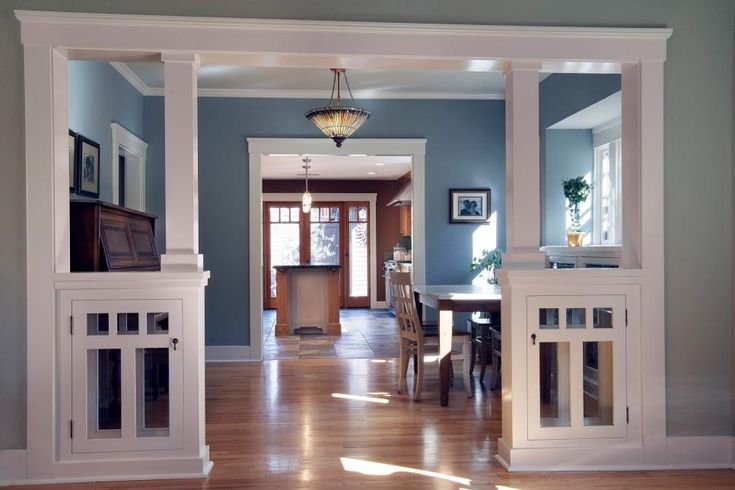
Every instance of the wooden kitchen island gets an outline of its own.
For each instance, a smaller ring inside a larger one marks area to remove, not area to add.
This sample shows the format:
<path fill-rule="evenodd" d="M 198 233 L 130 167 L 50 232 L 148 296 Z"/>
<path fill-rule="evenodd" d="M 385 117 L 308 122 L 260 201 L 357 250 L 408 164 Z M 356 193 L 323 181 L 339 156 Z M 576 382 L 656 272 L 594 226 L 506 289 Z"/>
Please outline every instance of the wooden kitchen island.
<path fill-rule="evenodd" d="M 340 312 L 340 265 L 286 265 L 275 266 L 277 287 L 277 308 L 275 332 L 277 336 L 293 335 L 296 329 L 308 327 L 314 327 L 318 328 L 327 335 L 341 335 Z"/>

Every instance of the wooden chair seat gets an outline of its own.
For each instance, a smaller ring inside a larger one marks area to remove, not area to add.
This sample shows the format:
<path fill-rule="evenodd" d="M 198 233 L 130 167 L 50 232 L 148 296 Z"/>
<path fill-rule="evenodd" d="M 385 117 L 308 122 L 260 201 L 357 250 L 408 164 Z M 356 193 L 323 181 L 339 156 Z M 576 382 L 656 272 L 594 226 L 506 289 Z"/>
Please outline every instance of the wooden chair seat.
<path fill-rule="evenodd" d="M 438 326 L 423 325 L 419 316 L 409 273 L 403 272 L 391 272 L 393 298 L 400 338 L 398 385 L 398 393 L 407 390 L 406 374 L 410 358 L 414 358 L 415 376 L 413 397 L 416 401 L 420 400 L 422 390 L 424 369 L 424 356 L 430 347 L 438 345 Z M 469 371 L 471 344 L 471 337 L 467 331 L 459 330 L 453 330 L 452 335 L 453 342 L 462 343 L 462 352 L 464 360 L 463 369 L 463 383 L 468 397 L 473 397 L 473 388 Z"/>

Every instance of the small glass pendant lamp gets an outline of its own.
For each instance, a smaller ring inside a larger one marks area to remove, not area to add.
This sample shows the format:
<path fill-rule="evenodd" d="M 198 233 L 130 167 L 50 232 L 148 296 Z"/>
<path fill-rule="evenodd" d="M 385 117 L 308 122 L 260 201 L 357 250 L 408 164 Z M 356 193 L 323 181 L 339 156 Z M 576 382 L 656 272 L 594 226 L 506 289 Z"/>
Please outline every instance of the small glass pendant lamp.
<path fill-rule="evenodd" d="M 312 202 L 312 198 L 308 186 L 308 173 L 310 166 L 311 159 L 307 155 L 303 159 L 304 164 L 302 167 L 305 171 L 305 191 L 302 197 L 302 209 L 303 213 L 309 213 L 311 209 Z"/>

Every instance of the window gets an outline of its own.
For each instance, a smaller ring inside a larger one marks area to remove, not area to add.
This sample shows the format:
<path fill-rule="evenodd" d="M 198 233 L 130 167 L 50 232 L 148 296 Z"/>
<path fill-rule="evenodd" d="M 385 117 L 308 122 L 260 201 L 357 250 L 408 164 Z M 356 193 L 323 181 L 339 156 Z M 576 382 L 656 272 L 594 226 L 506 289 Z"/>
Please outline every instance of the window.
<path fill-rule="evenodd" d="M 593 244 L 600 245 L 613 245 L 622 243 L 621 224 L 621 195 L 620 191 L 621 175 L 621 140 L 619 139 L 594 148 L 593 187 L 592 191 L 593 201 Z"/>

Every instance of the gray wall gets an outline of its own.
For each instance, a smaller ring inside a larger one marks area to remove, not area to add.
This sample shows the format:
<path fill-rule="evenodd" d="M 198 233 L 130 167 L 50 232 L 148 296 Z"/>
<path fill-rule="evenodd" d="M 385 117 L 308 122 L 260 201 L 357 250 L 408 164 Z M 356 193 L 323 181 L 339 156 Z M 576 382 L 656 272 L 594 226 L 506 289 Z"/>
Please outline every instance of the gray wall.
<path fill-rule="evenodd" d="M 546 164 L 544 223 L 545 222 L 545 235 L 543 239 L 546 245 L 566 245 L 566 221 L 567 209 L 562 187 L 562 180 L 582 176 L 591 179 L 593 167 L 592 131 L 588 129 L 567 130 L 563 129 L 547 129 L 545 138 Z M 588 234 L 592 232 L 592 217 L 583 215 L 581 220 L 584 232 Z"/>
<path fill-rule="evenodd" d="M 0 4 L 0 141 L 4 156 L 0 168 L 0 229 L 4 229 L 0 270 L 0 448 L 24 447 L 25 343 L 25 195 L 22 48 L 19 41 L 19 25 L 12 13 L 14 9 L 71 10 L 91 12 L 371 21 L 584 26 L 673 27 L 675 32 L 669 43 L 669 58 L 665 66 L 665 181 L 667 410 L 669 435 L 721 435 L 730 433 L 730 338 L 732 294 L 732 203 L 733 17 L 735 6 L 731 0 L 619 0 L 615 2 L 599 0 L 456 0 L 452 2 L 376 0 L 335 4 L 332 0 L 266 0 L 202 2 L 198 0 L 129 0 L 123 3 L 98 0 L 6 0 Z"/>
<path fill-rule="evenodd" d="M 307 109 L 324 104 L 324 100 L 200 98 L 199 106 L 200 249 L 212 277 L 206 291 L 206 344 L 211 345 L 249 345 L 248 198 L 247 137 L 319 137 L 320 133 L 303 115 Z M 478 225 L 449 224 L 448 189 L 455 187 L 491 187 L 491 209 L 498 212 L 498 247 L 504 247 L 504 101 L 473 101 L 367 100 L 360 103 L 373 112 L 373 116 L 359 131 L 359 137 L 392 138 L 427 138 L 426 157 L 426 230 L 427 280 L 431 283 L 469 283 L 473 275 L 467 267 L 472 258 L 472 234 Z M 163 180 L 160 149 L 163 136 L 163 100 L 159 97 L 145 97 L 145 136 L 151 147 L 149 155 L 149 190 Z M 148 195 L 149 211 L 163 216 L 163 195 Z"/>
<path fill-rule="evenodd" d="M 100 199 L 110 202 L 112 198 L 112 177 L 111 173 L 112 157 L 112 134 L 110 124 L 116 122 L 141 138 L 143 134 L 143 96 L 113 68 L 105 62 L 74 61 L 69 64 L 69 128 L 100 144 Z"/>

